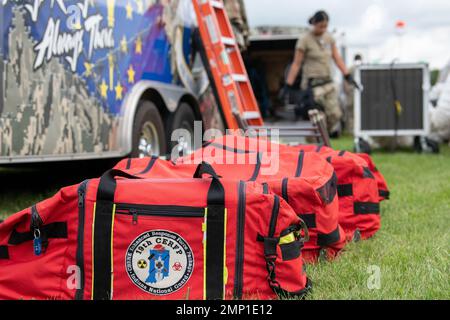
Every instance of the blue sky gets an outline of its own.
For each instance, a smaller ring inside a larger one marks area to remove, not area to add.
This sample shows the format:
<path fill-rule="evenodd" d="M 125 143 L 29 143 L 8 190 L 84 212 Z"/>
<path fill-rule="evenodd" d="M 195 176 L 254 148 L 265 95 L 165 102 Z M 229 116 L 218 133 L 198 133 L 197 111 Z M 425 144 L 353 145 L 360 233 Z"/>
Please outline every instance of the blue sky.
<path fill-rule="evenodd" d="M 251 26 L 264 25 L 291 25 L 306 26 L 308 18 L 319 9 L 325 9 L 331 15 L 331 29 L 336 29 L 345 33 L 345 40 L 351 53 L 361 51 L 370 62 L 389 62 L 396 58 L 400 57 L 402 61 L 413 62 L 426 61 L 434 68 L 440 68 L 450 61 L 450 0 L 316 0 L 312 1 L 304 0 L 245 0 Z M 406 28 L 400 37 L 396 31 L 395 25 L 398 20 L 406 21 Z"/>

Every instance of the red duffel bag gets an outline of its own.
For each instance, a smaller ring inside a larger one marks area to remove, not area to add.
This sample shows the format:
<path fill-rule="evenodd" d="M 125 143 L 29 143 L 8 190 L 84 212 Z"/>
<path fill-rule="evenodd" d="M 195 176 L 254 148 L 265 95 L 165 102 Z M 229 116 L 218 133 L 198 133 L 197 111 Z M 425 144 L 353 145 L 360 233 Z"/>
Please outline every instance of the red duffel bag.
<path fill-rule="evenodd" d="M 345 151 L 336 151 L 330 148 L 323 146 L 302 145 L 294 148 L 297 150 L 302 150 L 308 152 L 315 152 L 319 154 L 332 164 L 336 172 L 338 180 L 338 189 L 340 213 L 340 217 L 339 222 L 345 230 L 349 238 L 358 239 L 367 239 L 373 236 L 379 230 L 381 225 L 380 206 L 380 198 L 379 194 L 378 183 L 366 160 L 352 153 Z"/>
<path fill-rule="evenodd" d="M 265 193 L 261 184 L 221 180 L 206 163 L 197 169 L 194 179 L 153 180 L 137 178 L 118 170 L 111 170 L 100 178 L 61 190 L 55 197 L 12 216 L 0 225 L 0 299 L 7 299 L 151 299 L 273 299 L 278 295 L 302 297 L 309 291 L 311 285 L 304 271 L 301 250 L 307 231 L 306 227 L 287 203 L 276 195 Z M 212 177 L 200 178 L 206 174 Z"/>
<path fill-rule="evenodd" d="M 390 198 L 390 192 L 386 181 L 384 177 L 380 171 L 379 171 L 370 155 L 363 153 L 362 154 L 358 154 L 356 155 L 360 157 L 367 162 L 369 168 L 374 176 L 376 181 L 377 181 L 379 194 L 379 198 L 380 202 L 385 200 L 389 200 Z"/>
<path fill-rule="evenodd" d="M 222 178 L 249 181 L 256 181 L 262 183 L 288 202 L 298 215 L 308 226 L 310 238 L 305 244 L 303 255 L 305 261 L 312 263 L 317 261 L 319 257 L 332 259 L 346 246 L 346 237 L 345 233 L 338 223 L 339 215 L 339 207 L 336 188 L 336 177 L 330 164 L 316 154 L 300 152 L 283 154 L 255 153 L 247 153 L 238 149 L 226 150 L 221 147 L 215 150 L 209 150 L 214 147 L 210 145 L 206 151 L 213 151 L 201 158 L 213 164 L 215 170 Z M 127 172 L 149 178 L 187 177 L 192 175 L 196 168 L 192 156 L 184 159 L 180 159 L 177 164 L 155 158 L 135 159 L 127 159 L 120 162 L 115 168 L 129 171 Z"/>
<path fill-rule="evenodd" d="M 287 154 L 302 151 L 309 153 L 316 153 L 331 163 L 336 173 L 338 181 L 339 209 L 339 223 L 345 230 L 348 239 L 359 238 L 367 239 L 373 236 L 379 229 L 381 224 L 380 213 L 380 206 L 378 186 L 374 176 L 370 170 L 366 161 L 352 153 L 340 151 L 336 151 L 330 148 L 310 145 L 291 146 L 280 144 L 272 143 L 265 139 L 258 139 L 239 136 L 223 136 L 205 144 L 203 149 L 197 151 L 189 158 L 201 159 L 202 157 L 207 158 L 217 150 L 223 149 L 227 152 L 236 152 L 241 153 L 248 152 L 263 152 Z M 302 168 L 307 169 L 308 165 Z"/>
<path fill-rule="evenodd" d="M 376 181 L 378 186 L 379 196 L 379 202 L 390 199 L 390 192 L 386 181 L 384 177 L 380 171 L 379 171 L 370 155 L 364 153 L 356 154 L 346 151 L 336 151 L 330 148 L 322 146 L 307 145 L 303 145 L 299 147 L 302 150 L 309 152 L 317 152 L 325 157 L 334 156 L 338 156 L 352 159 L 357 163 L 369 169 Z"/>

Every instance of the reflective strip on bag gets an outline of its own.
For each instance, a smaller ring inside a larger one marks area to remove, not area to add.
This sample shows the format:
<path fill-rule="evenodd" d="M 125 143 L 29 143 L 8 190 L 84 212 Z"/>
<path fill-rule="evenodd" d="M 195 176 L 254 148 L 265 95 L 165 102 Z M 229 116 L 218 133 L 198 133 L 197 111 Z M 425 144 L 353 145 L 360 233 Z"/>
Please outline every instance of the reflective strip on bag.
<path fill-rule="evenodd" d="M 281 245 L 288 244 L 295 242 L 297 240 L 296 236 L 294 232 L 291 233 L 285 236 L 280 238 L 279 244 Z"/>

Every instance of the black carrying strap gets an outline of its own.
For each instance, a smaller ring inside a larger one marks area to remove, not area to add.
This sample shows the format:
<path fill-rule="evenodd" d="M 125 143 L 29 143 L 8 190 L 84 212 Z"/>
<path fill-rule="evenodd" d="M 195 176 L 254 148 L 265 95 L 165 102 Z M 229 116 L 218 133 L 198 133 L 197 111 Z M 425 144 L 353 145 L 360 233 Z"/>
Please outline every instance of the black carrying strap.
<path fill-rule="evenodd" d="M 312 284 L 311 280 L 307 277 L 307 282 L 304 289 L 300 290 L 296 292 L 290 292 L 280 287 L 274 287 L 272 288 L 276 295 L 277 294 L 279 298 L 291 299 L 293 298 L 298 299 L 305 299 L 308 294 L 312 289 Z"/>
<path fill-rule="evenodd" d="M 203 148 L 210 147 L 212 147 L 218 149 L 222 149 L 223 151 L 227 151 L 232 153 L 241 154 L 249 154 L 256 153 L 252 151 L 235 148 L 228 147 L 228 146 L 213 142 L 208 142 L 203 145 Z"/>
<path fill-rule="evenodd" d="M 388 200 L 390 199 L 390 192 L 386 190 L 379 190 L 379 195 L 380 197 L 385 199 Z"/>
<path fill-rule="evenodd" d="M 378 215 L 380 214 L 380 204 L 378 203 L 364 202 L 358 202 L 354 203 L 354 213 L 357 215 L 373 214 Z"/>
<path fill-rule="evenodd" d="M 138 174 L 139 175 L 143 175 L 149 173 L 153 168 L 158 159 L 158 157 L 154 156 L 152 157 L 151 157 L 147 166 L 143 171 Z"/>
<path fill-rule="evenodd" d="M 6 246 L 0 246 L 0 260 L 5 260 L 9 259 L 9 254 L 8 247 Z"/>
<path fill-rule="evenodd" d="M 130 170 L 132 165 L 132 158 L 128 158 L 127 161 L 126 170 Z"/>
<path fill-rule="evenodd" d="M 259 175 L 261 170 L 262 160 L 263 155 L 262 153 L 258 153 L 256 156 L 256 163 L 254 171 L 252 177 L 248 180 L 251 182 L 252 182 L 256 181 Z"/>
<path fill-rule="evenodd" d="M 287 297 L 304 298 L 311 288 L 311 283 L 308 278 L 305 288 L 297 292 L 290 292 L 282 288 L 281 284 L 277 281 L 276 276 L 277 247 L 279 246 L 280 238 L 275 236 L 275 228 L 270 224 L 268 237 L 258 237 L 258 240 L 263 242 L 264 250 L 264 254 L 266 262 L 266 266 L 268 274 L 267 278 L 270 288 L 280 297 Z M 304 230 L 305 235 L 305 239 L 297 239 L 299 243 L 298 250 L 300 253 L 304 242 L 309 240 L 309 233 L 305 223 L 301 219 L 299 223 L 296 227 L 297 231 Z M 272 217 L 278 216 L 280 201 L 275 201 Z M 291 251 L 290 254 L 294 254 Z"/>
<path fill-rule="evenodd" d="M 203 161 L 198 167 L 193 178 L 201 178 L 205 174 L 212 177 L 210 188 L 208 192 L 207 201 L 206 236 L 206 257 L 205 284 L 206 290 L 205 295 L 205 299 L 210 300 L 219 300 L 224 299 L 224 290 L 225 286 L 224 279 L 225 257 L 225 250 L 224 246 L 226 234 L 225 225 L 226 227 L 225 214 L 225 190 L 217 174 L 211 165 Z"/>
<path fill-rule="evenodd" d="M 206 162 L 201 162 L 203 163 L 199 164 L 193 176 L 193 178 L 200 179 L 205 175 L 208 175 L 215 179 L 217 179 L 221 178 L 216 172 L 212 165 Z"/>
<path fill-rule="evenodd" d="M 67 228 L 67 222 L 56 222 L 41 226 L 40 228 L 41 238 L 46 239 L 67 239 L 68 235 Z M 28 242 L 33 241 L 34 237 L 33 231 L 25 232 L 21 233 L 14 229 L 8 241 L 8 245 L 19 245 Z"/>
<path fill-rule="evenodd" d="M 328 234 L 323 234 L 319 233 L 317 239 L 317 245 L 321 247 L 327 247 L 332 245 L 340 241 L 340 230 L 339 225 L 334 231 Z"/>
<path fill-rule="evenodd" d="M 117 184 L 116 177 L 120 177 L 130 179 L 140 179 L 120 170 L 114 169 L 106 172 L 101 178 L 98 188 L 94 221 L 93 246 L 93 260 L 92 264 L 93 284 L 92 300 L 108 300 L 112 298 L 112 277 L 111 270 L 113 270 L 111 265 L 112 229 L 114 205 L 114 197 Z"/>
<path fill-rule="evenodd" d="M 308 214 L 301 214 L 299 215 L 300 219 L 302 219 L 305 223 L 308 229 L 317 228 L 316 218 L 316 214 L 314 213 L 310 213 Z"/>
<path fill-rule="evenodd" d="M 211 142 L 204 144 L 204 148 L 207 147 L 212 147 L 237 154 L 237 155 L 242 154 L 256 154 L 256 163 L 254 171 L 252 175 L 248 181 L 252 182 L 256 181 L 259 175 L 261 170 L 263 153 L 259 152 L 260 153 L 250 151 L 231 148 L 226 146 Z"/>
<path fill-rule="evenodd" d="M 342 184 L 344 185 L 339 185 L 337 186 L 338 194 L 339 197 L 346 197 L 353 196 L 353 185 L 351 184 Z"/>

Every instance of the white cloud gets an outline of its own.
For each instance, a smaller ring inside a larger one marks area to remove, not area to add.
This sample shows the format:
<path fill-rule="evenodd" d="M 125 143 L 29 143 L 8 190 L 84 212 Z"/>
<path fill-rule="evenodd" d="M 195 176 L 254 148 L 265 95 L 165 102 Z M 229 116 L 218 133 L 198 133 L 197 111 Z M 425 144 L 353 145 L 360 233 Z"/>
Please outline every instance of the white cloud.
<path fill-rule="evenodd" d="M 366 10 L 362 16 L 361 21 L 362 29 L 367 32 L 376 31 L 380 30 L 386 22 L 386 13 L 382 6 L 375 4 L 371 4 Z"/>

